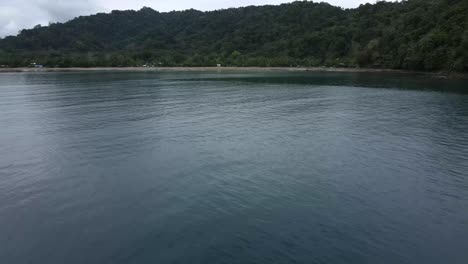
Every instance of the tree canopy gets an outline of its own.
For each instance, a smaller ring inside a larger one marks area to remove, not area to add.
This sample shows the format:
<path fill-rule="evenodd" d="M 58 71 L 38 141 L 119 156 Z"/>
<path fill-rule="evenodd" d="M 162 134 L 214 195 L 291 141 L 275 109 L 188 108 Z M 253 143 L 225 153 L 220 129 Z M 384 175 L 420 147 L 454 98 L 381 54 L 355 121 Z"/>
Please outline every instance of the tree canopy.
<path fill-rule="evenodd" d="M 162 13 L 146 7 L 138 11 L 129 10 L 78 17 L 65 23 L 53 23 L 47 26 L 37 26 L 32 29 L 22 30 L 18 35 L 0 39 L 0 65 L 15 67 L 27 66 L 34 62 L 51 67 L 83 67 L 148 65 L 163 66 L 212 66 L 219 64 L 230 66 L 324 66 L 382 68 L 433 71 L 443 70 L 452 71 L 468 71 L 468 0 L 407 0 L 399 2 L 380 2 L 362 5 L 354 9 L 344 9 L 325 3 L 316 3 L 308 1 L 298 1 L 277 6 L 253 6 L 205 12 L 191 10 Z"/>

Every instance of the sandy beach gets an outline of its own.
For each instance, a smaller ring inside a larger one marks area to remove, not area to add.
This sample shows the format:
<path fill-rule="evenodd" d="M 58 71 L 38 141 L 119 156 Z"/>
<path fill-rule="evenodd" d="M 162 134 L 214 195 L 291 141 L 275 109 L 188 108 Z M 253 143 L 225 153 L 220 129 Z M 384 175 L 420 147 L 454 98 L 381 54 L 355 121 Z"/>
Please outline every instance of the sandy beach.
<path fill-rule="evenodd" d="M 313 67 L 101 67 L 87 68 L 72 67 L 68 68 L 0 68 L 0 73 L 25 72 L 73 72 L 94 71 L 113 72 L 111 71 L 140 72 L 153 72 L 176 71 L 206 71 L 229 72 L 270 72 L 274 71 L 283 72 L 337 72 L 360 73 L 390 73 L 413 74 L 424 74 L 432 77 L 433 78 L 468 78 L 468 74 L 462 73 L 429 72 L 408 71 L 404 70 L 384 69 L 354 68 Z"/>

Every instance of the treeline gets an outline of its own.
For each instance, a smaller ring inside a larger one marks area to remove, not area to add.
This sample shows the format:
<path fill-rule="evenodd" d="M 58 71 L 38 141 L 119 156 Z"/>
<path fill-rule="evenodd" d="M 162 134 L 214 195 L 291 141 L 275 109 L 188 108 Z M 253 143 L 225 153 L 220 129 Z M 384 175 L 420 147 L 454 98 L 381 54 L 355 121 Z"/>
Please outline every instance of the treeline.
<path fill-rule="evenodd" d="M 0 39 L 0 64 L 4 67 L 25 67 L 34 62 L 48 67 L 159 66 L 213 66 L 219 64 L 226 66 L 321 66 L 382 68 L 433 71 L 443 70 L 452 71 L 468 71 L 468 0 L 409 0 L 400 2 L 380 2 L 363 5 L 355 9 L 344 9 L 324 3 L 301 1 L 275 6 L 254 6 L 206 12 L 191 10 L 162 13 L 146 7 L 138 11 L 114 11 L 109 14 L 99 14 L 76 18 L 66 23 L 57 23 L 21 31 L 19 35 Z"/>

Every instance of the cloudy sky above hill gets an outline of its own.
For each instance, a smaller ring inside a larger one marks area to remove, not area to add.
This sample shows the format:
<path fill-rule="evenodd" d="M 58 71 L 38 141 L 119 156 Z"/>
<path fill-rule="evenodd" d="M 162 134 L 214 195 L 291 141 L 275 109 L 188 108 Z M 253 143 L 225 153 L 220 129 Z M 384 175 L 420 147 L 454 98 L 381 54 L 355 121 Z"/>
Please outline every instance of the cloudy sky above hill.
<path fill-rule="evenodd" d="M 253 5 L 276 4 L 291 2 L 287 0 L 199 0 L 195 1 L 191 0 L 135 0 L 131 1 L 123 0 L 0 0 L 0 37 L 17 34 L 19 30 L 33 27 L 38 24 L 46 25 L 50 22 L 64 22 L 77 16 L 83 15 L 87 15 L 99 12 L 108 12 L 112 10 L 139 9 L 145 5 L 159 11 L 163 11 L 182 10 L 192 8 L 200 10 L 212 10 L 224 8 Z M 375 2 L 375 0 L 323 0 L 325 2 L 346 8 L 352 8 L 368 2 Z"/>

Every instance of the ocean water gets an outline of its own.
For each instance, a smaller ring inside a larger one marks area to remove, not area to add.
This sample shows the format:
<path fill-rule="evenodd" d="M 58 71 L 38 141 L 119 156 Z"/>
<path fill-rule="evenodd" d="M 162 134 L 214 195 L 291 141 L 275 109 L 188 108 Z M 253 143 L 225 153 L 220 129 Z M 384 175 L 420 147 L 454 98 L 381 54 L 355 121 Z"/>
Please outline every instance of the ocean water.
<path fill-rule="evenodd" d="M 0 73 L 0 263 L 11 264 L 42 263 L 52 264 L 189 263 L 383 263 L 466 264 L 468 260 L 468 80 L 439 80 L 424 75 L 360 73 L 216 72 L 77 72 L 73 73 Z"/>

